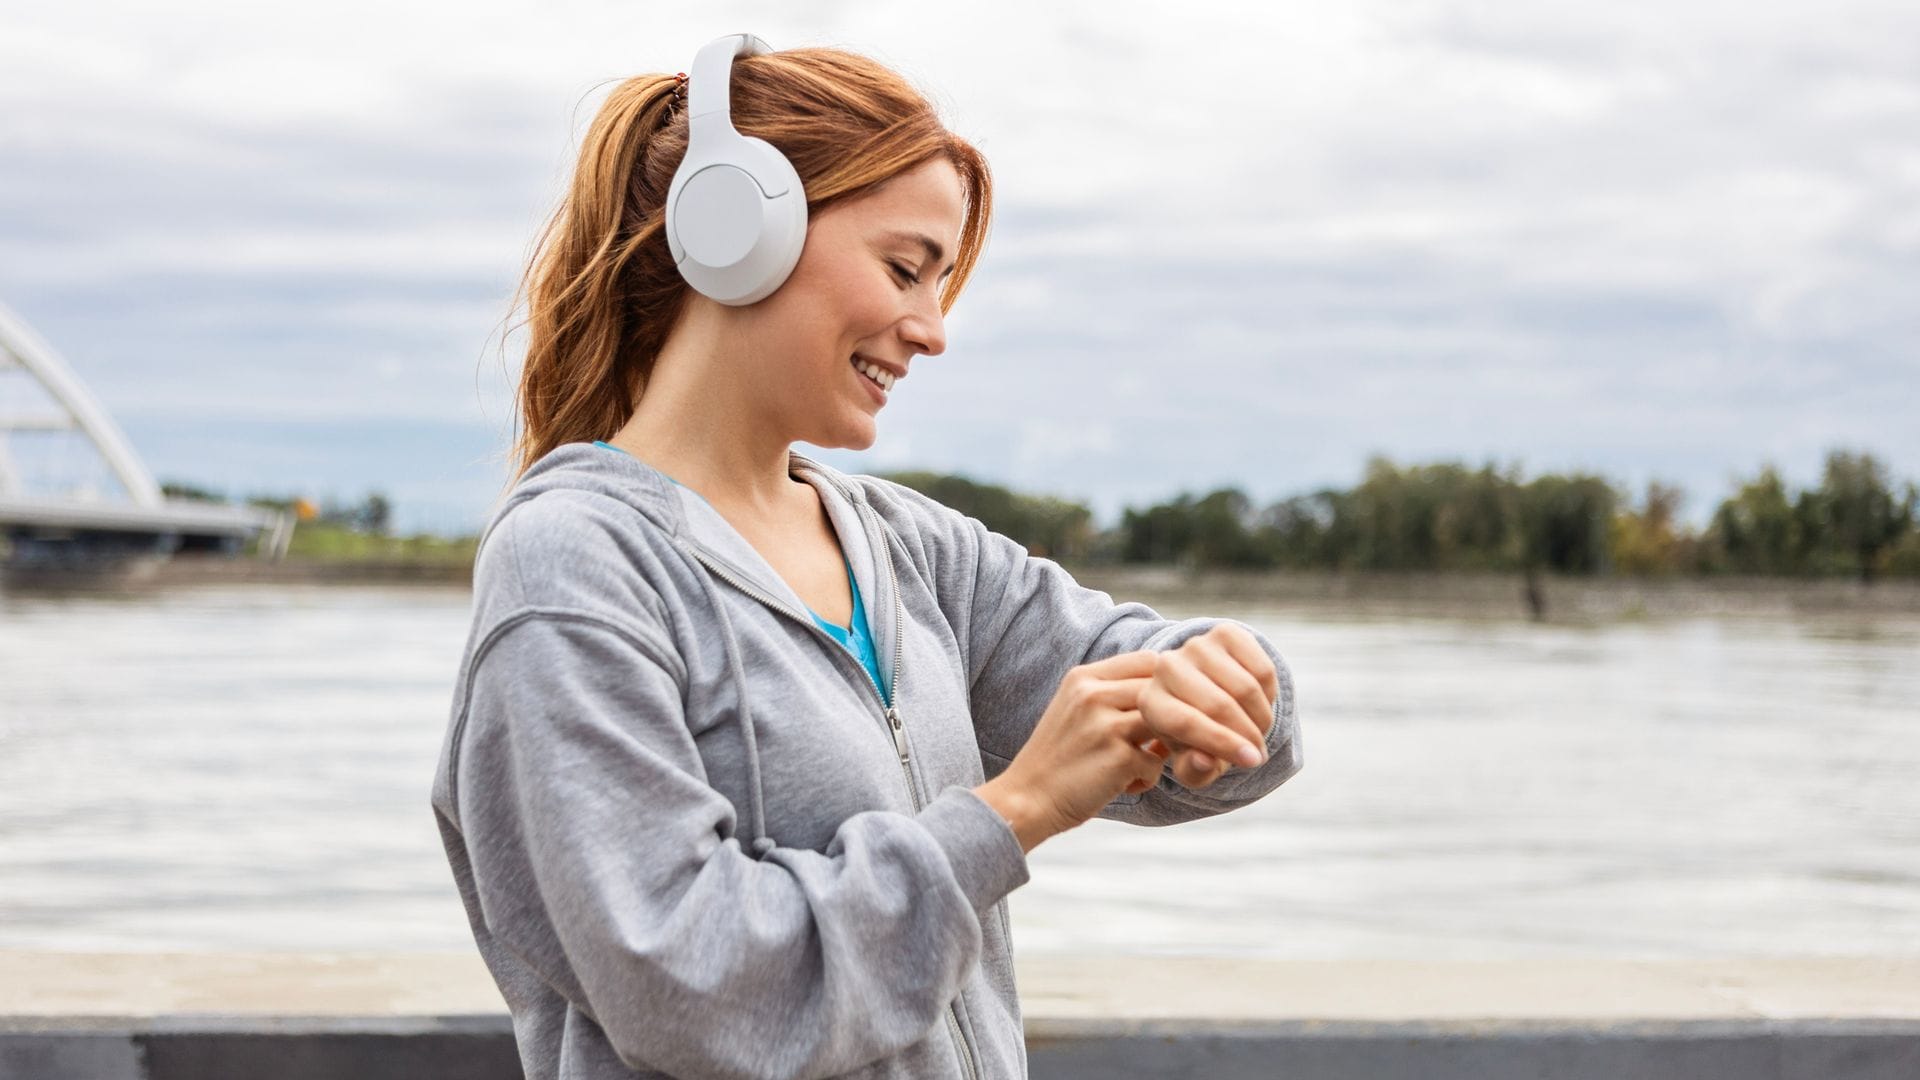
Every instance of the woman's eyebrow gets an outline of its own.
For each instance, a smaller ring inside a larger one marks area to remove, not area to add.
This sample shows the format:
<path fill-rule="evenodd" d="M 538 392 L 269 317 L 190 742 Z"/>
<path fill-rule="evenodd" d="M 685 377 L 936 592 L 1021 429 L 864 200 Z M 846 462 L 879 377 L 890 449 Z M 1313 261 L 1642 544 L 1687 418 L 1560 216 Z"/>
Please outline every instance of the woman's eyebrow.
<path fill-rule="evenodd" d="M 938 242 L 923 233 L 905 230 L 894 230 L 886 234 L 888 239 L 899 240 L 916 241 L 925 249 L 930 260 L 937 262 L 943 257 L 944 250 Z M 939 276 L 947 277 L 956 267 L 950 263 Z"/>

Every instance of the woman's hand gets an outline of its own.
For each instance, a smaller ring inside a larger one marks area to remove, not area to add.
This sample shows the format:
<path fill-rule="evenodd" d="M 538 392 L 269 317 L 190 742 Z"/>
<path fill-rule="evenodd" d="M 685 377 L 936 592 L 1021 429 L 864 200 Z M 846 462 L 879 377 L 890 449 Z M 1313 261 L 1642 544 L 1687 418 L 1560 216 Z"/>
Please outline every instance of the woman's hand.
<path fill-rule="evenodd" d="M 1157 738 L 1145 748 L 1175 758 L 1174 777 L 1191 789 L 1210 784 L 1234 764 L 1253 766 L 1265 761 L 1264 740 L 1272 726 L 1278 691 L 1277 674 L 1270 658 L 1246 627 L 1233 622 L 1220 622 L 1172 650 L 1158 651 L 1152 674 L 1140 694 L 1137 708 Z M 1255 761 L 1240 760 L 1237 754 L 1249 746 L 1260 756 Z"/>
<path fill-rule="evenodd" d="M 1150 749 L 1155 741 L 1136 704 L 1160 662 L 1154 652 L 1142 650 L 1120 654 L 1070 669 L 1022 749 L 1002 773 L 975 790 L 1006 816 L 1027 850 L 1045 838 L 1081 825 L 1122 792 L 1138 792 L 1155 783 L 1165 764 L 1165 752 Z"/>

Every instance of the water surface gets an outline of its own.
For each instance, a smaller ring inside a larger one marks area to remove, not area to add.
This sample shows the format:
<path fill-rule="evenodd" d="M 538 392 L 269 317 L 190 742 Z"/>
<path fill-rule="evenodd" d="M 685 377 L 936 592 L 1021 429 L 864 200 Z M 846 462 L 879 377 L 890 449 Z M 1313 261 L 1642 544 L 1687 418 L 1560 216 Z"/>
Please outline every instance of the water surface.
<path fill-rule="evenodd" d="M 1281 647 L 1296 678 L 1307 768 L 1265 799 L 1218 817 L 1160 830 L 1094 821 L 1031 852 L 1032 880 L 1010 896 L 1016 949 L 1323 958 L 1676 957 L 1920 953 L 1920 616 L 1641 620 L 1580 628 L 1467 618 L 1349 616 L 1334 610 L 1238 610 L 1211 603 L 1205 613 L 1243 617 Z M 427 796 L 470 609 L 464 588 L 250 585 L 190 587 L 144 596 L 0 596 L 0 947 L 90 950 L 471 949 L 471 938 L 433 824 Z M 1160 603 L 1170 618 L 1204 613 Z"/>

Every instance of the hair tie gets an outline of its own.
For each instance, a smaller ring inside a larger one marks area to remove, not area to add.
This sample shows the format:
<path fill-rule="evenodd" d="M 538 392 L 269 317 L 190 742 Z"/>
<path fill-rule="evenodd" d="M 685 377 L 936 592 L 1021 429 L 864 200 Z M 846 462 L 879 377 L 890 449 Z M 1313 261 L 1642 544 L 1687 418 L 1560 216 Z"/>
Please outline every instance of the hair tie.
<path fill-rule="evenodd" d="M 665 106 L 660 113 L 660 125 L 664 126 L 671 122 L 678 111 L 677 107 L 684 104 L 686 97 L 686 87 L 688 79 L 686 73 L 681 72 L 675 74 L 675 84 Z"/>

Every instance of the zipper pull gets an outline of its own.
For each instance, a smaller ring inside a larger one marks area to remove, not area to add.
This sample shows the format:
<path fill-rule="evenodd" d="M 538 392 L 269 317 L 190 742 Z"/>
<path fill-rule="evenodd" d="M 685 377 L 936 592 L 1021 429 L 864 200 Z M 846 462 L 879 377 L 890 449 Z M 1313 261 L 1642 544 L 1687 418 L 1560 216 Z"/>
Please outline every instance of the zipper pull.
<path fill-rule="evenodd" d="M 900 761 L 904 764 L 908 761 L 908 749 L 905 739 L 903 726 L 894 706 L 888 706 L 887 715 Z"/>

